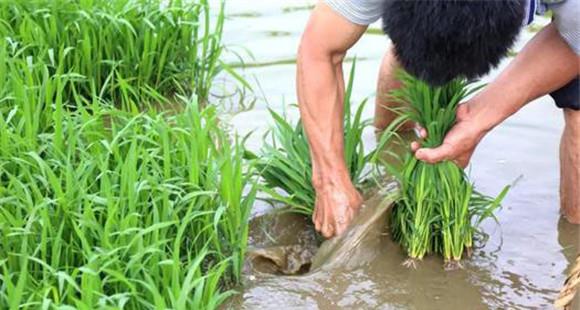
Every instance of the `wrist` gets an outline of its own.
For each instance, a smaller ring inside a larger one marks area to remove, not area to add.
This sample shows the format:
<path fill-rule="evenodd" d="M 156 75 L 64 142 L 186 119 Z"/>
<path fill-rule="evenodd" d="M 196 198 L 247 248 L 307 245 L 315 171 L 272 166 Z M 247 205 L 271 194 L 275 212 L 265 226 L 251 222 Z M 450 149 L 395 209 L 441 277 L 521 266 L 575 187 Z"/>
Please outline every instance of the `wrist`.
<path fill-rule="evenodd" d="M 321 189 L 341 183 L 343 183 L 346 181 L 350 182 L 350 176 L 347 169 L 343 158 L 337 160 L 333 163 L 320 165 L 314 162 L 312 170 L 312 181 L 313 187 L 317 190 Z"/>
<path fill-rule="evenodd" d="M 514 81 L 512 77 L 513 75 L 509 70 L 505 70 L 498 78 L 492 82 L 472 99 L 474 109 L 483 130 L 489 131 L 522 108 L 525 104 L 531 100 L 528 88 Z"/>
<path fill-rule="evenodd" d="M 503 96 L 503 91 L 496 91 L 491 88 L 488 88 L 469 101 L 469 111 L 470 117 L 476 125 L 477 130 L 484 134 L 490 131 L 510 116 L 519 110 L 523 106 L 517 98 L 507 95 Z"/>

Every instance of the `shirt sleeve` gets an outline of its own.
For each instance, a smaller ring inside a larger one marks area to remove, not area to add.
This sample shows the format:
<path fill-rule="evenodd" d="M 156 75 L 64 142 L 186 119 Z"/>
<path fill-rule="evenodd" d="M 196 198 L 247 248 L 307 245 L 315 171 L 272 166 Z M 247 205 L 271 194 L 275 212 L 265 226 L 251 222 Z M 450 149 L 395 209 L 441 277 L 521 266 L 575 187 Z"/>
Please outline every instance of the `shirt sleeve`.
<path fill-rule="evenodd" d="M 385 0 L 324 0 L 325 3 L 335 11 L 353 23 L 361 25 L 369 25 L 375 22 L 381 18 L 383 11 Z"/>
<path fill-rule="evenodd" d="M 562 3 L 551 6 L 554 15 L 554 22 L 560 34 L 573 50 L 576 54 L 580 54 L 580 0 L 567 0 Z"/>

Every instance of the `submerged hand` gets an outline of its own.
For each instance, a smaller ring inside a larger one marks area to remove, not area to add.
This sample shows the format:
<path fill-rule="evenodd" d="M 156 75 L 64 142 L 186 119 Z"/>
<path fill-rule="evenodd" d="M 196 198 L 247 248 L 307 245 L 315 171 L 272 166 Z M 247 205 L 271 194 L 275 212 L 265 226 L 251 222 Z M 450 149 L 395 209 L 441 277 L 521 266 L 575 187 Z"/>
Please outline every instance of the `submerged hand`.
<path fill-rule="evenodd" d="M 411 147 L 414 152 L 417 159 L 429 163 L 435 163 L 447 160 L 452 161 L 462 168 L 467 166 L 476 147 L 487 132 L 481 124 L 480 120 L 476 118 L 472 107 L 468 102 L 459 106 L 457 110 L 456 123 L 452 129 L 448 133 L 444 139 L 443 143 L 438 147 L 434 148 L 421 148 L 419 142 L 412 142 Z M 426 132 L 422 130 L 422 136 L 426 136 Z"/>
<path fill-rule="evenodd" d="M 313 215 L 313 221 L 315 225 L 315 229 L 321 233 L 326 238 L 331 238 L 344 232 L 362 205 L 363 200 L 361 195 L 356 189 L 348 177 L 336 177 L 327 179 L 330 181 L 315 184 L 316 194 L 315 209 Z"/>

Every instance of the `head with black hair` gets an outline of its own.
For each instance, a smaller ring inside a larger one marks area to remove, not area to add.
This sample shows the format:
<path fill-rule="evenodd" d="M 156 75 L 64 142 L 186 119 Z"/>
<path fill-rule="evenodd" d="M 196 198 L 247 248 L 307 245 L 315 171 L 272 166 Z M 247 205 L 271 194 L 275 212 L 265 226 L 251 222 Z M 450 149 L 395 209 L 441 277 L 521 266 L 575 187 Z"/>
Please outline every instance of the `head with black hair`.
<path fill-rule="evenodd" d="M 387 0 L 383 17 L 384 31 L 394 43 L 397 58 L 405 70 L 433 85 L 441 85 L 457 77 L 474 78 L 484 74 L 497 65 L 513 44 L 521 27 L 525 12 L 525 0 Z"/>

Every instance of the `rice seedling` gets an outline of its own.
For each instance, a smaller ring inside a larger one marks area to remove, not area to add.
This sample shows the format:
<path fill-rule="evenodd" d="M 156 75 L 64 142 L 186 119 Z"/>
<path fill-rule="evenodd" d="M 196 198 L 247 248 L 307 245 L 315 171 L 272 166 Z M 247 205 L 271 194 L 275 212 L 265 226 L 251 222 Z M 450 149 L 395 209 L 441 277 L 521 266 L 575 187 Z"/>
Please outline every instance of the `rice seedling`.
<path fill-rule="evenodd" d="M 387 167 L 398 178 L 401 193 L 392 211 L 391 220 L 392 236 L 407 251 L 411 264 L 421 259 L 428 253 L 438 253 L 443 256 L 448 266 L 457 265 L 461 258 L 472 249 L 474 235 L 477 231 L 477 226 L 486 218 L 491 217 L 508 191 L 508 186 L 495 198 L 488 197 L 476 192 L 464 171 L 452 162 L 446 161 L 434 165 L 419 161 L 408 152 L 402 160 L 402 168 Z M 414 122 L 426 129 L 429 135 L 422 143 L 425 147 L 435 147 L 441 144 L 446 134 L 454 126 L 457 107 L 464 98 L 479 88 L 469 86 L 467 81 L 460 79 L 454 80 L 443 86 L 432 87 L 406 73 L 402 72 L 400 76 L 403 87 L 391 93 L 392 98 L 402 104 L 401 109 L 394 109 L 401 115 L 382 136 L 378 148 L 382 148 L 396 135 L 393 129 L 408 121 Z"/>
<path fill-rule="evenodd" d="M 113 89 L 91 87 L 88 94 L 79 93 L 87 81 L 69 67 L 66 52 L 55 54 L 54 62 L 47 59 L 51 49 L 38 49 L 33 53 L 26 47 L 1 40 L 0 45 L 0 309 L 41 308 L 110 309 L 215 309 L 233 293 L 231 287 L 239 282 L 247 241 L 249 212 L 255 198 L 256 188 L 243 162 L 243 147 L 236 138 L 230 139 L 220 127 L 215 106 L 199 109 L 200 102 L 196 96 L 168 98 L 147 86 L 121 82 Z M 176 113 L 158 113 L 151 109 L 146 112 L 116 108 L 131 106 L 131 92 L 142 92 L 164 104 L 179 102 L 185 107 Z M 92 3 L 80 0 L 79 5 Z M 122 94 L 117 97 L 109 92 Z"/>
<path fill-rule="evenodd" d="M 221 41 L 224 21 L 224 5 L 222 1 L 218 12 L 211 12 L 208 0 L 183 1 L 141 0 L 32 0 L 28 1 L 6 0 L 0 2 L 0 37 L 8 42 L 11 56 L 25 59 L 29 57 L 47 64 L 50 73 L 63 72 L 76 74 L 77 82 L 64 85 L 61 94 L 66 98 L 81 96 L 91 99 L 94 93 L 113 102 L 123 101 L 130 109 L 134 106 L 142 107 L 147 103 L 156 101 L 147 90 L 153 90 L 169 98 L 179 95 L 188 96 L 195 93 L 202 104 L 207 102 L 213 79 L 223 70 L 230 72 L 232 76 L 246 86 L 246 82 L 227 65 L 220 60 L 224 47 Z"/>
<path fill-rule="evenodd" d="M 265 184 L 263 190 L 269 194 L 273 199 L 288 205 L 291 211 L 310 216 L 313 211 L 315 199 L 315 191 L 312 185 L 311 162 L 308 141 L 301 123 L 291 124 L 282 115 L 270 110 L 275 125 L 265 138 L 264 145 L 258 156 L 246 150 L 247 157 L 253 159 L 257 170 Z M 373 154 L 365 154 L 364 145 L 362 135 L 365 128 L 370 125 L 370 121 L 362 119 L 362 114 L 366 101 L 362 102 L 356 110 L 351 115 L 351 97 L 357 60 L 354 60 L 350 70 L 350 75 L 345 94 L 344 104 L 346 113 L 344 119 L 345 159 L 352 179 L 355 185 L 360 185 L 366 177 L 369 170 L 365 170 L 368 160 Z M 284 191 L 288 196 L 280 194 L 276 189 Z"/>
<path fill-rule="evenodd" d="M 184 113 L 173 117 L 128 114 L 119 110 L 93 107 L 97 112 L 91 116 L 84 111 L 74 115 L 62 114 L 64 144 L 59 147 L 55 142 L 56 132 L 40 132 L 35 141 L 29 141 L 15 107 L 1 112 L 2 152 L 0 159 L 0 236 L 0 308 L 71 306 L 76 308 L 121 307 L 129 309 L 156 308 L 196 309 L 215 308 L 231 293 L 228 289 L 239 280 L 248 234 L 247 222 L 256 189 L 244 196 L 242 190 L 252 184 L 242 165 L 242 149 L 238 143 L 231 144 L 217 127 L 213 107 L 198 114 L 195 101 L 191 101 Z M 112 118 L 111 128 L 105 128 L 104 118 Z"/>

